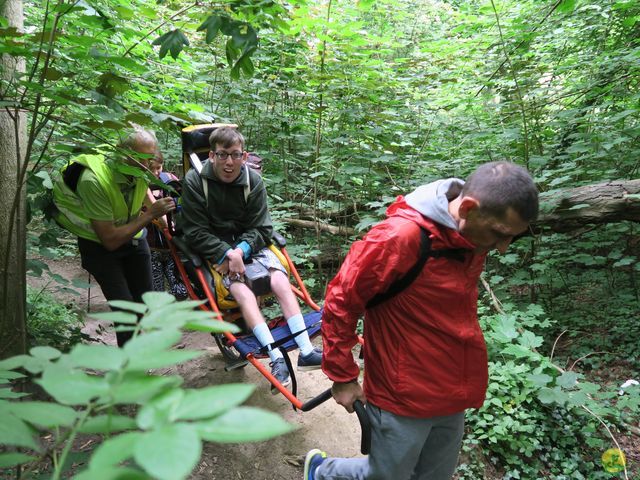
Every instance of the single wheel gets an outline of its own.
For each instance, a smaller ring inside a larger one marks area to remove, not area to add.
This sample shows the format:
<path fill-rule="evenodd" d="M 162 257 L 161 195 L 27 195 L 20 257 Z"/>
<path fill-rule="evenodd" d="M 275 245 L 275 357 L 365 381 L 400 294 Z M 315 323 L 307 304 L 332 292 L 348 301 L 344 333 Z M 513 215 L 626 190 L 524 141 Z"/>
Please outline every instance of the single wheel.
<path fill-rule="evenodd" d="M 217 345 L 222 354 L 225 359 L 227 366 L 226 364 L 225 370 L 230 370 L 238 368 L 242 368 L 246 366 L 248 362 L 242 358 L 239 352 L 234 348 L 228 345 L 226 337 L 222 334 L 212 334 Z"/>

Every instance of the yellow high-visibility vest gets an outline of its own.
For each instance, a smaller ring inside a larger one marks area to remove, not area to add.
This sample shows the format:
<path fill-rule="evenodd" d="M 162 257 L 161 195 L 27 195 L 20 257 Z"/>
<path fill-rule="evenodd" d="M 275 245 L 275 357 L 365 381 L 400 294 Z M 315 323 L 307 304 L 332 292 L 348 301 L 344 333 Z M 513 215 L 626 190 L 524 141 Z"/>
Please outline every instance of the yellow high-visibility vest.
<path fill-rule="evenodd" d="M 92 226 L 91 222 L 86 213 L 81 199 L 64 181 L 62 174 L 71 163 L 77 163 L 91 170 L 95 175 L 100 185 L 108 197 L 115 219 L 128 218 L 137 215 L 142 206 L 148 186 L 146 181 L 142 178 L 136 178 L 134 190 L 130 208 L 128 207 L 125 199 L 114 178 L 113 172 L 105 162 L 105 156 L 97 154 L 85 154 L 74 158 L 70 163 L 61 170 L 61 174 L 54 184 L 53 193 L 54 202 L 57 208 L 54 218 L 59 225 L 77 236 L 100 243 L 99 239 Z M 136 234 L 135 238 L 139 238 L 142 234 L 142 230 Z"/>

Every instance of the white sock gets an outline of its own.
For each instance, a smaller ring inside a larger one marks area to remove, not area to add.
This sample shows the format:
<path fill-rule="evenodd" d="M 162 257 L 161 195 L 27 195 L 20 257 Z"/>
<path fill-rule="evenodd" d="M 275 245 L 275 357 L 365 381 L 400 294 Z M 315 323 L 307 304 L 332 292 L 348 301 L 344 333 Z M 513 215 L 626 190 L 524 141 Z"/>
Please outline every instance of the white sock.
<path fill-rule="evenodd" d="M 313 351 L 313 346 L 311 342 L 307 332 L 304 332 L 294 338 L 299 348 L 302 355 L 305 356 L 309 354 Z M 306 325 L 303 318 L 302 314 L 298 314 L 291 317 L 286 321 L 292 333 L 295 334 L 295 333 L 306 329 Z"/>
<path fill-rule="evenodd" d="M 258 340 L 262 346 L 267 346 L 274 342 L 273 336 L 266 323 L 259 323 L 253 330 L 253 334 Z M 282 354 L 278 348 L 273 350 L 269 349 L 268 353 L 270 358 L 272 362 L 280 358 L 283 358 Z"/>

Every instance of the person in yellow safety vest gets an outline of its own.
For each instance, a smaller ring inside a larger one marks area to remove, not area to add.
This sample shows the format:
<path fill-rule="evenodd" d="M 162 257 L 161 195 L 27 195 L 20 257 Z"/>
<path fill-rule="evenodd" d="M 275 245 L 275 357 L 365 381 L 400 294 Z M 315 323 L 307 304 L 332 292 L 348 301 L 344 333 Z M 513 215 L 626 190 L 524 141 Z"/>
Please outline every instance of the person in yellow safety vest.
<path fill-rule="evenodd" d="M 152 203 L 147 194 L 148 184 L 143 178 L 124 175 L 111 167 L 110 161 L 100 154 L 86 154 L 75 157 L 63 170 L 61 177 L 55 182 L 53 192 L 55 205 L 57 209 L 54 218 L 61 226 L 77 236 L 82 265 L 98 282 L 107 300 L 123 300 L 140 302 L 143 293 L 153 290 L 150 254 L 145 227 L 152 221 L 175 209 L 173 198 L 167 197 Z M 133 165 L 146 167 L 151 158 L 160 155 L 157 140 L 153 132 L 138 127 L 121 143 L 121 147 L 147 156 L 138 163 L 129 157 L 128 162 Z M 117 343 L 121 346 L 132 337 L 131 331 L 116 331 Z"/>

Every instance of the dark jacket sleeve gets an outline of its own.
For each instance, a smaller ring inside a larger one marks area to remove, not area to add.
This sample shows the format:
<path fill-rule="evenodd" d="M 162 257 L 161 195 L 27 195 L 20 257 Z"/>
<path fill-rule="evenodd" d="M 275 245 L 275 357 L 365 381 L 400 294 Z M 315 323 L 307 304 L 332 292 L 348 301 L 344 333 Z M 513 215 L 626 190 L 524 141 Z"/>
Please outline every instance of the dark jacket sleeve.
<path fill-rule="evenodd" d="M 220 259 L 231 246 L 216 235 L 212 231 L 200 176 L 196 170 L 192 169 L 186 174 L 182 191 L 181 205 L 182 209 L 178 219 L 178 225 L 191 249 L 206 258 L 216 262 Z"/>
<path fill-rule="evenodd" d="M 251 246 L 252 253 L 256 253 L 270 243 L 273 232 L 272 221 L 268 209 L 267 192 L 262 178 L 258 175 L 249 170 L 251 177 L 251 184 L 253 187 L 247 199 L 246 211 L 244 218 L 244 225 L 245 229 L 239 237 L 238 242 L 245 241 Z"/>

